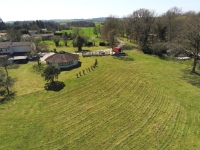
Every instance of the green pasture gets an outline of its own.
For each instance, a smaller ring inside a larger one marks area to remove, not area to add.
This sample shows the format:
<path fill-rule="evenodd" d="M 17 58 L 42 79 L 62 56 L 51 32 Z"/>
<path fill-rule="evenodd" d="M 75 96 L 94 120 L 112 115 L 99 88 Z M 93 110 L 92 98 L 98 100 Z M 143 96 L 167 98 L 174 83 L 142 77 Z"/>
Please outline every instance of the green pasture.
<path fill-rule="evenodd" d="M 23 64 L 18 68 L 9 70 L 10 75 L 16 80 L 12 90 L 16 92 L 15 97 L 0 104 L 0 149 L 18 149 L 23 150 L 32 149 L 36 150 L 83 149 L 87 150 L 100 149 L 120 149 L 127 150 L 131 149 L 141 150 L 145 149 L 152 150 L 171 149 L 169 150 L 200 149 L 200 99 L 199 84 L 200 78 L 198 75 L 190 74 L 191 65 L 191 61 L 166 61 L 153 56 L 146 55 L 134 49 L 125 51 L 129 55 L 125 57 L 113 57 L 111 56 L 79 58 L 82 63 L 81 67 L 68 71 L 62 71 L 58 79 L 64 82 L 66 86 L 60 92 L 45 91 L 44 86 L 45 82 L 41 76 L 32 70 L 32 66 L 37 62 L 30 62 L 27 64 Z M 84 69 L 88 69 L 94 62 L 96 58 L 98 61 L 98 67 L 77 78 L 76 74 Z"/>
<path fill-rule="evenodd" d="M 46 40 L 39 43 L 42 44 L 46 44 L 50 47 L 49 48 L 48 47 L 49 51 L 53 51 L 55 49 L 58 51 L 62 51 L 60 50 L 73 53 L 79 49 L 77 47 L 73 47 L 72 40 L 68 40 L 68 46 L 65 46 L 63 41 L 61 40 L 60 39 L 59 46 L 55 46 L 55 45 L 54 41 L 50 40 Z M 95 46 L 84 46 L 83 45 L 82 50 L 88 51 L 86 50 L 92 51 L 101 50 L 110 49 L 110 47 L 108 46 L 99 46 L 99 42 L 102 41 L 100 38 L 96 38 L 95 42 Z"/>
<path fill-rule="evenodd" d="M 94 35 L 93 31 L 94 27 L 81 27 L 82 31 L 83 29 L 84 34 L 90 37 L 96 37 L 96 35 Z M 68 34 L 73 33 L 73 30 L 63 30 L 60 32 L 67 32 Z"/>

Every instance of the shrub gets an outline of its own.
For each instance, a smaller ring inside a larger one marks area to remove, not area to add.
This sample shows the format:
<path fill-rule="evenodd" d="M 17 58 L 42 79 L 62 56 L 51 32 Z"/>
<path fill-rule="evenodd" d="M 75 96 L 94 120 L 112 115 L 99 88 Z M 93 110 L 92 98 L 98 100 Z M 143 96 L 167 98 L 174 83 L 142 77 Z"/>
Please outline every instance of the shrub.
<path fill-rule="evenodd" d="M 85 46 L 93 46 L 93 42 L 87 42 L 86 41 Z"/>
<path fill-rule="evenodd" d="M 104 42 L 99 42 L 99 46 L 106 46 L 106 43 Z"/>
<path fill-rule="evenodd" d="M 55 32 L 54 35 L 57 36 L 62 36 L 63 33 L 61 32 Z"/>
<path fill-rule="evenodd" d="M 153 51 L 149 46 L 145 45 L 143 47 L 142 45 L 142 50 L 144 54 L 152 54 L 153 52 Z"/>

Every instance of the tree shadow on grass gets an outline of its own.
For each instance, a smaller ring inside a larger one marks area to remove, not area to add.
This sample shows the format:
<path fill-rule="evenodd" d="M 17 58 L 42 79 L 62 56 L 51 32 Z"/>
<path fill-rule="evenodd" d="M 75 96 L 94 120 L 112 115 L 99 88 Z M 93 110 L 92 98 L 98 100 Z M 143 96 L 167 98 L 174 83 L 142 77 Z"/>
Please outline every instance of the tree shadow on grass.
<path fill-rule="evenodd" d="M 114 56 L 113 54 L 113 58 L 116 59 L 126 61 L 134 61 L 134 58 L 130 56 L 127 55 L 123 56 Z"/>
<path fill-rule="evenodd" d="M 1 90 L 0 93 L 0 104 L 4 104 L 4 103 L 13 99 L 16 93 L 17 92 L 11 92 L 10 95 L 5 95 L 5 91 L 3 90 Z"/>
<path fill-rule="evenodd" d="M 64 82 L 58 81 L 53 81 L 55 82 L 47 83 L 46 83 L 44 87 L 46 89 L 44 90 L 51 91 L 58 91 L 62 90 L 65 86 Z"/>
<path fill-rule="evenodd" d="M 194 73 L 190 72 L 192 71 L 188 69 L 184 69 L 182 70 L 183 74 L 182 78 L 194 86 L 198 87 L 199 89 L 200 87 L 200 73 L 196 72 Z"/>

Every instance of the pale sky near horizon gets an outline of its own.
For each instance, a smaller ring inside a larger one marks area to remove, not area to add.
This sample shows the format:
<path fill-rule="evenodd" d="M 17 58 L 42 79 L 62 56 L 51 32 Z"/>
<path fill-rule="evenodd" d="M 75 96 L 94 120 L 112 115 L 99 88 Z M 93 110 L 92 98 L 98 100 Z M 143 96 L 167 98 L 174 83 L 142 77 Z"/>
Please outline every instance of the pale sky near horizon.
<path fill-rule="evenodd" d="M 1 0 L 0 5 L 0 18 L 2 18 L 4 22 L 9 21 L 37 20 L 61 19 L 78 19 L 83 18 L 83 19 L 103 17 L 107 17 L 111 15 L 118 17 L 123 17 L 129 15 L 134 11 L 143 8 L 155 11 L 157 15 L 164 13 L 171 8 L 177 6 L 175 7 L 181 8 L 183 12 L 189 11 L 193 11 L 200 12 L 200 0 L 189 0 L 191 1 L 185 0 L 98 0 L 40 0 Z"/>

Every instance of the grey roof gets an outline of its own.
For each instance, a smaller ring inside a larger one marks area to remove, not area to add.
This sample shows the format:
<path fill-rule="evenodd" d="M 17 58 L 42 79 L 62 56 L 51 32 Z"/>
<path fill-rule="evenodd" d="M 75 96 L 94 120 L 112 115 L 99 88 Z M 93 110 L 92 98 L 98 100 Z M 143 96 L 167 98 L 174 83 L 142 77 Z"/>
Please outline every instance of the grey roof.
<path fill-rule="evenodd" d="M 45 37 L 51 37 L 55 35 L 52 33 L 48 33 L 50 34 L 35 34 L 30 36 L 36 37 L 38 36 Z"/>
<path fill-rule="evenodd" d="M 79 55 L 75 54 L 73 54 L 66 52 L 59 52 L 61 53 L 56 53 L 53 55 L 52 55 L 45 59 L 45 61 L 52 63 L 55 63 L 68 62 L 72 61 L 77 60 L 79 59 Z"/>
<path fill-rule="evenodd" d="M 0 42 L 0 48 L 6 48 L 10 46 L 11 43 L 12 45 L 12 47 L 23 46 L 29 46 L 32 44 L 29 42 Z"/>

